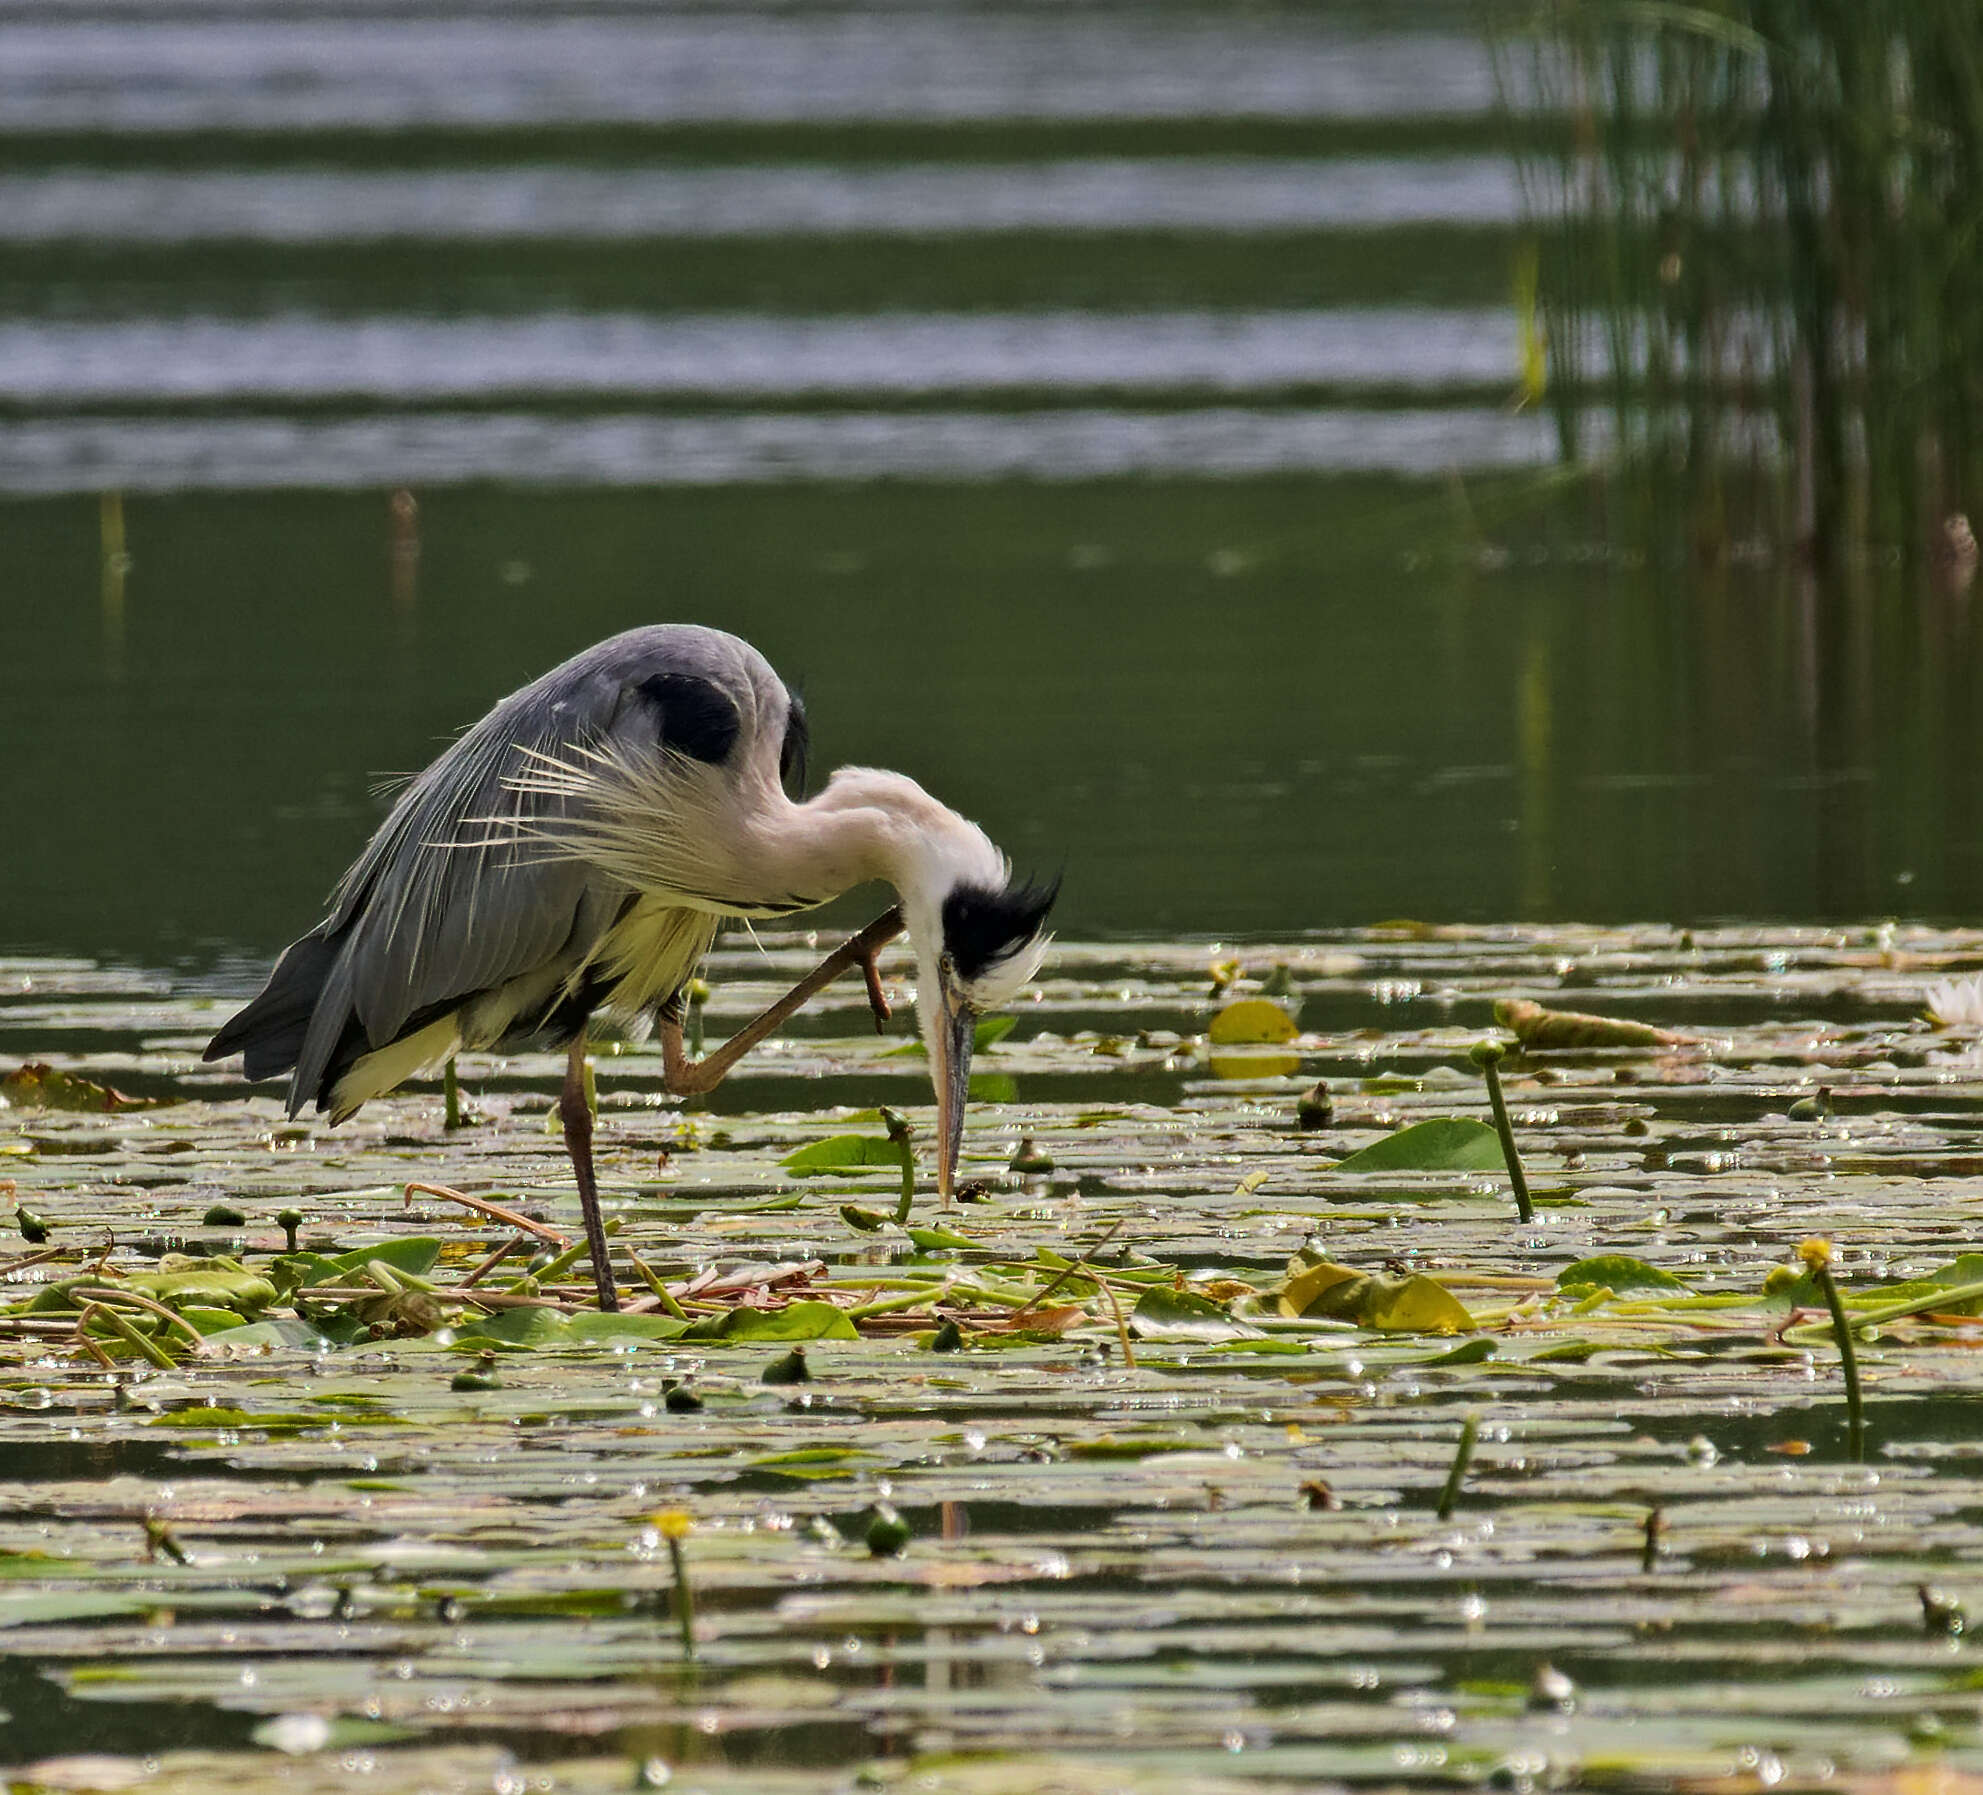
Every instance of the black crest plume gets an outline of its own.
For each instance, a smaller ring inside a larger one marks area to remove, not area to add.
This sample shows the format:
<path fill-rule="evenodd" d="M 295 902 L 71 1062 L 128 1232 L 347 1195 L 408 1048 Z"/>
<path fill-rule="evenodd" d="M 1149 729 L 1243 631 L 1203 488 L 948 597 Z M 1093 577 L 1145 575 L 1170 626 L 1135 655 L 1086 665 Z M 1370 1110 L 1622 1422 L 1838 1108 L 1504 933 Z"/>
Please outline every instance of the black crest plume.
<path fill-rule="evenodd" d="M 959 974 L 966 980 L 974 979 L 1020 950 L 1037 937 L 1058 894 L 1060 878 L 1045 883 L 1013 882 L 1001 889 L 962 884 L 953 889 L 942 905 L 943 943 Z"/>

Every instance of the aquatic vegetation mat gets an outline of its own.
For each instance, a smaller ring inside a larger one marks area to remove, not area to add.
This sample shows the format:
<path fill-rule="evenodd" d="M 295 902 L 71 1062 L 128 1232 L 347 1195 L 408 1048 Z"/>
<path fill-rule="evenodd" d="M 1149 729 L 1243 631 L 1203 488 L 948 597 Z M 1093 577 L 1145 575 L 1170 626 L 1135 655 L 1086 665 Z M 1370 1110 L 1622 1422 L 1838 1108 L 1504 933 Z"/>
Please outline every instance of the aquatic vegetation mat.
<path fill-rule="evenodd" d="M 1284 1788 L 1959 1789 L 1983 1773 L 1983 1679 L 1962 1606 L 1983 1600 L 1983 1144 L 1983 934 L 1922 930 L 1450 929 L 1408 924 L 1275 945 L 1060 946 L 1037 999 L 980 1044 L 958 1204 L 941 1209 L 927 1188 L 928 1070 L 907 1036 L 874 1037 L 858 981 L 838 988 L 705 1101 L 667 1100 L 651 1046 L 601 1046 L 599 1159 L 625 1313 L 593 1312 L 548 1059 L 464 1059 L 453 1109 L 437 1082 L 328 1129 L 197 1057 L 229 1002 L 149 976 L 72 962 L 0 960 L 0 1761 L 8 1788 L 1197 1790 Z M 715 1040 L 817 956 L 801 935 L 719 951 L 703 1026 Z M 1533 1213 L 1519 1220 L 1480 1043 L 1489 1042 Z M 1841 1340 L 1851 1344 L 1864 1458 L 1858 1458 Z"/>

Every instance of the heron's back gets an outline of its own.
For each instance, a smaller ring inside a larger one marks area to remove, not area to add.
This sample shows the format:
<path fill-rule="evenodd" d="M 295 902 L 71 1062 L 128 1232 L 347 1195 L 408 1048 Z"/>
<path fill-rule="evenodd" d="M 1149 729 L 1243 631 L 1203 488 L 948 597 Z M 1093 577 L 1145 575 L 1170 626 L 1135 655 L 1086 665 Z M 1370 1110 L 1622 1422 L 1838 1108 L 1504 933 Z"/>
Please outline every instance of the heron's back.
<path fill-rule="evenodd" d="M 207 1059 L 241 1050 L 250 1079 L 291 1073 L 290 1114 L 311 1103 L 338 1118 L 461 1048 L 563 1044 L 601 1007 L 631 1015 L 669 1001 L 710 947 L 719 917 L 642 893 L 555 844 L 582 818 L 583 796 L 525 775 L 528 769 L 602 751 L 675 759 L 727 784 L 777 773 L 803 739 L 803 715 L 761 654 L 737 638 L 693 625 L 656 625 L 629 631 L 591 647 L 501 701 L 410 783 L 336 890 L 326 920 L 284 952 L 263 992 L 213 1038 Z"/>

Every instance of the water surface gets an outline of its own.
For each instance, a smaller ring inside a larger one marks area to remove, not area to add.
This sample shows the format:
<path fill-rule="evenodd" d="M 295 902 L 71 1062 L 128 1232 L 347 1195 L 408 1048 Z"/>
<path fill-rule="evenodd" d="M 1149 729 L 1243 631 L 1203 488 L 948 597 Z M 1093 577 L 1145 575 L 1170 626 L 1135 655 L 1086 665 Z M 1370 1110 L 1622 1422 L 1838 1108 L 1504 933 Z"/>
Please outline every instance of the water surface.
<path fill-rule="evenodd" d="M 1911 578 L 1874 561 L 1821 595 L 1759 542 L 1713 570 L 1643 559 L 1581 503 L 1550 510 L 1556 426 L 1522 394 L 1521 270 L 1550 225 L 1524 222 L 1516 123 L 1497 117 L 1495 61 L 1463 9 L 887 7 L 116 6 L 0 7 L 0 608 L 2 944 L 152 961 L 265 955 L 298 929 L 380 814 L 379 777 L 413 770 L 499 695 L 608 631 L 668 617 L 739 629 L 808 693 L 823 761 L 898 764 L 983 820 L 1025 865 L 1064 872 L 1069 927 L 1227 937 L 1385 918 L 1961 915 L 1983 898 L 1983 809 L 1965 729 L 1983 674 L 1967 611 L 1923 609 Z"/>

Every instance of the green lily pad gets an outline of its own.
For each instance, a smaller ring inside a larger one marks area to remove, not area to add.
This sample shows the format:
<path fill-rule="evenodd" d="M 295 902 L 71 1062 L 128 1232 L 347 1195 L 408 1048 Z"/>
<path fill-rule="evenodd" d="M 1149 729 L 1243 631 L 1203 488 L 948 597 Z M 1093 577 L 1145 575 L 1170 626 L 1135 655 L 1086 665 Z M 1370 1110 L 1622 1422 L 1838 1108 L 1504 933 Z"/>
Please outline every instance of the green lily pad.
<path fill-rule="evenodd" d="M 463 1322 L 455 1330 L 457 1342 L 483 1343 L 494 1342 L 514 1347 L 533 1348 L 554 1344 L 570 1336 L 570 1322 L 558 1310 L 546 1307 L 518 1306 Z"/>
<path fill-rule="evenodd" d="M 1505 1161 L 1496 1129 L 1471 1118 L 1441 1117 L 1415 1123 L 1346 1157 L 1332 1169 L 1341 1172 L 1456 1171 L 1488 1171 L 1505 1169 Z"/>
<path fill-rule="evenodd" d="M 858 1338 L 858 1332 L 843 1310 L 830 1303 L 802 1299 L 772 1311 L 740 1306 L 717 1316 L 702 1318 L 685 1329 L 680 1337 L 686 1340 L 720 1340 L 734 1342 L 797 1341 Z"/>
<path fill-rule="evenodd" d="M 1018 1019 L 1011 1015 L 998 1015 L 981 1018 L 975 1025 L 973 1031 L 973 1052 L 978 1053 L 985 1052 L 1011 1033 Z M 888 1051 L 881 1058 L 908 1057 L 927 1057 L 927 1048 L 918 1036 Z"/>
<path fill-rule="evenodd" d="M 801 1176 L 812 1176 L 838 1172 L 902 1171 L 905 1147 L 884 1136 L 843 1134 L 806 1145 L 786 1155 L 780 1163 L 788 1171 Z"/>
<path fill-rule="evenodd" d="M 1198 1293 L 1159 1286 L 1143 1293 L 1138 1299 L 1129 1319 L 1130 1330 L 1142 1338 L 1157 1340 L 1222 1342 L 1260 1334 L 1260 1329 L 1234 1319 L 1224 1306 Z"/>
<path fill-rule="evenodd" d="M 682 1320 L 664 1315 L 612 1313 L 594 1310 L 578 1312 L 567 1319 L 565 1334 L 572 1340 L 605 1342 L 650 1340 L 655 1341 L 671 1340 L 684 1333 L 690 1324 Z"/>
<path fill-rule="evenodd" d="M 1691 1287 L 1672 1275 L 1641 1260 L 1623 1255 L 1602 1255 L 1577 1262 L 1559 1272 L 1557 1282 L 1560 1288 L 1604 1286 L 1619 1292 L 1631 1290 L 1659 1290 L 1690 1291 Z"/>

